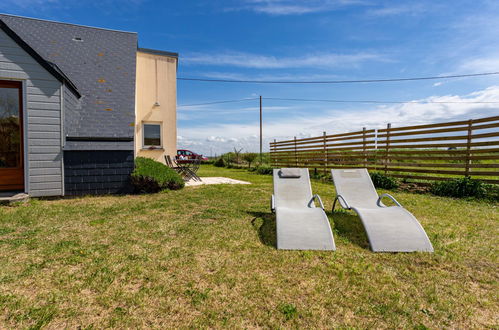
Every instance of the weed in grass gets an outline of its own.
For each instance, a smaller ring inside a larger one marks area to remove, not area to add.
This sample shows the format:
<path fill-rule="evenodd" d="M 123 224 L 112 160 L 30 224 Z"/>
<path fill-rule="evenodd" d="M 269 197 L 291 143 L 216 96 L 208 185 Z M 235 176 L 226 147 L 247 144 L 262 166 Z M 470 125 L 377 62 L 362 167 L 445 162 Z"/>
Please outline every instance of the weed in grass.
<path fill-rule="evenodd" d="M 11 228 L 5 227 L 0 227 L 0 236 L 8 234 L 14 232 L 15 230 Z"/>
<path fill-rule="evenodd" d="M 193 305 L 197 305 L 205 301 L 208 297 L 210 290 L 211 289 L 203 290 L 205 291 L 198 290 L 192 287 L 192 283 L 189 288 L 185 290 L 185 294 L 190 297 L 191 301 Z"/>
<path fill-rule="evenodd" d="M 101 218 L 99 219 L 91 220 L 89 223 L 89 225 L 94 226 L 100 225 L 104 224 L 109 221 L 109 220 L 105 218 Z"/>
<path fill-rule="evenodd" d="M 298 316 L 298 311 L 296 307 L 292 304 L 288 303 L 281 303 L 280 305 L 279 303 L 278 309 L 284 316 L 286 321 L 288 321 Z"/>
<path fill-rule="evenodd" d="M 48 304 L 40 307 L 32 307 L 27 310 L 25 314 L 16 315 L 13 319 L 20 321 L 28 320 L 31 325 L 27 328 L 33 330 L 37 329 L 41 329 L 50 323 L 52 319 L 56 316 L 57 310 L 53 304 Z"/>
<path fill-rule="evenodd" d="M 119 316 L 123 316 L 127 314 L 127 310 L 123 307 L 116 307 L 115 309 L 114 307 L 113 313 Z"/>

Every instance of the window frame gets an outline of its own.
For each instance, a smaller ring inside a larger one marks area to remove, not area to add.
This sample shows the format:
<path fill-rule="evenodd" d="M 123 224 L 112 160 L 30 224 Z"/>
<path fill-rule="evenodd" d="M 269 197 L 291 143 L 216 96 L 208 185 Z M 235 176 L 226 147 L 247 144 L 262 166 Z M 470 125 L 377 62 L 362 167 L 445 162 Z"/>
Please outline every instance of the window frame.
<path fill-rule="evenodd" d="M 150 150 L 151 149 L 163 149 L 163 145 L 162 130 L 163 123 L 161 122 L 142 122 L 142 148 Z M 145 144 L 145 138 L 146 140 L 145 131 L 145 125 L 158 125 L 160 130 L 160 134 L 159 139 L 160 144 L 158 145 L 149 145 Z"/>

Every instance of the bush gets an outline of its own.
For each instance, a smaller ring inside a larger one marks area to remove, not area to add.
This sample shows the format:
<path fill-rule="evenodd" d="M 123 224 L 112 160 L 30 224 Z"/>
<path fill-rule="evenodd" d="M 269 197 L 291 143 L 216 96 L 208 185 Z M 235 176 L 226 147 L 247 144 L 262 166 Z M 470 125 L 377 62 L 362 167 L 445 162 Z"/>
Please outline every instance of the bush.
<path fill-rule="evenodd" d="M 143 193 L 155 193 L 167 189 L 176 190 L 184 187 L 184 182 L 181 176 L 172 169 L 165 165 L 152 159 L 141 157 L 137 157 L 135 160 L 135 168 L 131 175 L 131 180 L 136 192 Z"/>
<path fill-rule="evenodd" d="M 243 160 L 244 160 L 248 163 L 248 167 L 251 168 L 251 165 L 255 160 L 258 156 L 258 154 L 256 153 L 246 153 L 242 155 Z"/>
<path fill-rule="evenodd" d="M 231 169 L 241 169 L 246 168 L 241 165 L 239 165 L 235 163 L 230 163 L 226 165 L 226 168 Z"/>
<path fill-rule="evenodd" d="M 469 177 L 462 178 L 445 181 L 437 182 L 432 183 L 430 190 L 431 193 L 438 196 L 456 197 L 458 198 L 469 197 L 484 198 L 487 194 L 487 190 L 485 185 L 481 181 L 473 179 Z"/>
<path fill-rule="evenodd" d="M 225 162 L 222 156 L 216 160 L 213 164 L 214 166 L 219 167 L 223 167 L 225 166 Z"/>
<path fill-rule="evenodd" d="M 272 175 L 273 173 L 273 169 L 271 166 L 267 165 L 258 165 L 260 166 L 256 166 L 253 171 L 259 174 L 266 175 Z"/>
<path fill-rule="evenodd" d="M 225 166 L 227 166 L 235 162 L 236 160 L 236 156 L 234 152 L 229 152 L 221 156 L 224 160 L 225 162 Z"/>
<path fill-rule="evenodd" d="M 310 171 L 310 178 L 312 179 L 319 180 L 323 182 L 329 182 L 331 181 L 331 177 L 329 173 L 326 173 L 326 174 L 322 171 L 317 171 L 317 169 L 314 169 L 314 171 Z"/>
<path fill-rule="evenodd" d="M 394 178 L 390 177 L 378 172 L 371 172 L 370 175 L 374 185 L 376 188 L 387 189 L 394 189 L 398 187 L 399 186 L 398 181 Z"/>

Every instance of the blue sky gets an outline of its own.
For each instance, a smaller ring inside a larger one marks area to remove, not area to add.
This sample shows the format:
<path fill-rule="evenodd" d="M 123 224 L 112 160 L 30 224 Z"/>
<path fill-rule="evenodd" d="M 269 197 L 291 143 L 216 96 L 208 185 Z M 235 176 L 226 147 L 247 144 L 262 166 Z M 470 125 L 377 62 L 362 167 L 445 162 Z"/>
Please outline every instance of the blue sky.
<path fill-rule="evenodd" d="M 73 0 L 3 0 L 0 4 L 0 12 L 87 25 L 138 32 L 140 46 L 180 53 L 179 76 L 209 78 L 270 80 L 320 80 L 367 79 L 472 73 L 499 71 L 499 0 L 454 1 L 300 0 L 166 1 L 128 0 L 77 1 Z M 499 75 L 479 78 L 371 84 L 327 85 L 275 85 L 210 83 L 178 81 L 178 105 L 257 97 L 356 100 L 413 101 L 405 104 L 384 104 L 297 102 L 264 99 L 264 124 L 265 148 L 273 138 L 279 139 L 356 130 L 363 127 L 382 128 L 389 122 L 396 126 L 498 115 L 498 104 L 424 104 L 425 101 L 474 101 L 499 102 Z M 178 108 L 178 146 L 207 154 L 227 151 L 235 147 L 250 151 L 258 150 L 258 101 Z"/>

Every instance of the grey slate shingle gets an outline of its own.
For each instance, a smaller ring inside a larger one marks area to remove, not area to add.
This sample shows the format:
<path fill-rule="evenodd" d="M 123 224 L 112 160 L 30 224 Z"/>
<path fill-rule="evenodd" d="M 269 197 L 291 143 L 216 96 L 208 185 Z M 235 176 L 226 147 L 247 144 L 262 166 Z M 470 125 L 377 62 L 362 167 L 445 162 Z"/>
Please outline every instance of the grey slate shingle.
<path fill-rule="evenodd" d="M 131 124 L 135 122 L 135 85 L 137 33 L 115 31 L 69 24 L 0 14 L 0 19 L 6 24 L 47 61 L 55 63 L 70 80 L 75 84 L 82 96 L 78 101 L 79 105 L 65 115 L 65 135 L 71 137 L 109 137 L 134 138 L 134 128 Z M 72 39 L 81 37 L 82 41 L 76 41 Z"/>

